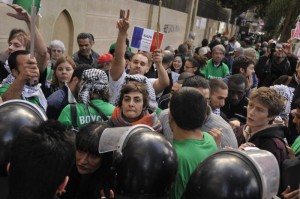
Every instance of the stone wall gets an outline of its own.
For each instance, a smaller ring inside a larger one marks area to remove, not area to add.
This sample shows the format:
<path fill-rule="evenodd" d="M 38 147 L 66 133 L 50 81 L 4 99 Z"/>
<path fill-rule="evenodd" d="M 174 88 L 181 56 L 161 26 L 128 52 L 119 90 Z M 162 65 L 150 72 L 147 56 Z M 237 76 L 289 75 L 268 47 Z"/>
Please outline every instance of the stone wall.
<path fill-rule="evenodd" d="M 62 40 L 65 44 L 67 49 L 66 54 L 71 54 L 78 50 L 76 39 L 79 32 L 89 32 L 93 34 L 95 38 L 95 44 L 93 49 L 101 54 L 108 52 L 109 47 L 116 39 L 117 35 L 116 22 L 119 17 L 119 9 L 130 9 L 130 21 L 131 25 L 129 31 L 128 37 L 131 41 L 132 32 L 134 25 L 156 30 L 157 26 L 158 10 L 158 6 L 155 6 L 131 0 L 88 0 L 82 1 L 76 0 L 42 0 L 42 6 L 40 13 L 41 17 L 37 21 L 37 25 L 44 38 L 47 45 L 54 39 Z M 160 26 L 161 32 L 165 32 L 164 40 L 162 46 L 163 48 L 168 45 L 172 45 L 176 47 L 185 40 L 186 30 L 186 26 L 189 14 L 165 8 L 161 8 Z M 10 30 L 15 27 L 27 29 L 24 22 L 6 16 L 6 12 L 13 10 L 1 2 L 0 7 L 0 51 L 4 51 L 7 47 L 7 38 Z M 196 32 L 196 38 L 195 45 L 198 45 L 204 37 L 210 38 L 215 34 L 218 27 L 218 21 L 196 17 L 193 30 Z"/>

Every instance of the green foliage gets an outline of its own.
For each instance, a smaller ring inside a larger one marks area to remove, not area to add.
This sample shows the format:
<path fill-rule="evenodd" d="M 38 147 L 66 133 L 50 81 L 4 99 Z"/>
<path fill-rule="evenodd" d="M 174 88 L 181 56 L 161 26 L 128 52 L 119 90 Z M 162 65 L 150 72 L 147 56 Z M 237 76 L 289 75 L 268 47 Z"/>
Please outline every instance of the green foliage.
<path fill-rule="evenodd" d="M 264 32 L 267 34 L 264 36 L 276 38 L 281 35 L 281 41 L 286 41 L 290 36 L 290 32 L 292 28 L 295 28 L 296 19 L 300 14 L 300 0 L 216 0 L 222 7 L 232 8 L 232 19 L 238 16 L 242 13 L 254 7 L 257 15 L 265 21 Z"/>
<path fill-rule="evenodd" d="M 256 8 L 258 16 L 262 18 L 265 14 L 266 9 L 267 5 L 273 0 L 217 0 L 217 3 L 223 7 L 230 8 L 232 9 L 232 18 L 238 17 L 241 13 L 245 12 L 249 9 L 252 8 Z"/>
<path fill-rule="evenodd" d="M 291 2 L 291 0 L 273 0 L 271 4 L 267 7 L 266 11 L 266 15 L 264 19 L 265 20 L 265 24 L 264 31 L 266 31 L 268 35 L 278 37 L 280 33 L 281 29 L 282 23 L 280 23 L 286 16 L 288 12 L 289 6 Z"/>

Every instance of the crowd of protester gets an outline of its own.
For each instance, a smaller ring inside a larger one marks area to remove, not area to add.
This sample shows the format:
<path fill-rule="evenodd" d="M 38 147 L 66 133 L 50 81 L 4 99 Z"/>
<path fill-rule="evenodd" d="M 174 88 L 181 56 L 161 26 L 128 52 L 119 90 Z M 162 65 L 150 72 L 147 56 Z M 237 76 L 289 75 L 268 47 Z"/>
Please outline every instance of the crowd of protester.
<path fill-rule="evenodd" d="M 292 40 L 282 43 L 273 40 L 249 39 L 240 40 L 236 34 L 232 36 L 217 34 L 209 41 L 205 37 L 199 47 L 189 41 L 181 44 L 176 48 L 171 44 L 164 49 L 157 49 L 153 52 L 140 51 L 133 53 L 128 44 L 129 12 L 121 12 L 121 17 L 117 24 L 117 40 L 104 55 L 99 55 L 93 47 L 95 42 L 92 33 L 80 33 L 77 37 L 78 51 L 71 55 L 65 55 L 66 50 L 64 44 L 58 40 L 54 40 L 47 46 L 37 28 L 30 31 L 35 31 L 34 56 L 29 53 L 30 36 L 24 30 L 14 29 L 9 33 L 8 48 L 3 54 L 0 69 L 0 96 L 4 102 L 16 99 L 26 100 L 40 107 L 50 120 L 41 126 L 23 129 L 13 145 L 9 173 L 9 199 L 24 198 L 53 198 L 56 193 L 59 198 L 114 198 L 117 194 L 133 196 L 137 194 L 124 189 L 115 189 L 113 181 L 106 173 L 110 168 L 111 157 L 98 153 L 99 141 L 107 128 L 132 127 L 143 124 L 151 127 L 154 133 L 171 143 L 176 154 L 178 171 L 173 175 L 175 182 L 168 185 L 165 191 L 166 195 L 152 198 L 170 198 L 174 199 L 185 198 L 184 194 L 189 178 L 201 162 L 216 151 L 226 148 L 241 150 L 254 147 L 271 152 L 277 160 L 280 169 L 286 159 L 297 159 L 300 154 L 300 86 L 300 64 L 292 49 Z M 16 11 L 8 15 L 24 22 L 30 27 L 31 21 L 30 15 L 17 5 L 9 5 Z M 286 199 L 299 198 L 299 189 L 293 190 L 280 186 L 277 194 Z M 51 151 L 49 164 L 42 149 L 49 150 L 41 144 L 50 140 L 57 145 L 57 151 Z M 37 174 L 25 175 L 21 168 L 28 170 L 35 169 L 28 161 L 34 164 L 47 164 L 45 168 L 39 168 Z M 23 160 L 27 146 L 29 154 L 37 150 L 42 154 L 44 163 L 38 161 L 36 156 L 29 156 L 27 160 Z M 35 142 L 39 143 L 35 149 L 29 149 Z M 59 150 L 63 158 L 55 157 Z M 150 190 L 143 190 L 135 190 L 141 194 Z M 52 171 L 52 167 L 57 169 L 45 174 L 43 170 Z M 22 182 L 29 185 L 22 188 Z M 151 170 L 148 176 L 152 181 Z M 34 138 L 35 133 L 41 136 Z"/>

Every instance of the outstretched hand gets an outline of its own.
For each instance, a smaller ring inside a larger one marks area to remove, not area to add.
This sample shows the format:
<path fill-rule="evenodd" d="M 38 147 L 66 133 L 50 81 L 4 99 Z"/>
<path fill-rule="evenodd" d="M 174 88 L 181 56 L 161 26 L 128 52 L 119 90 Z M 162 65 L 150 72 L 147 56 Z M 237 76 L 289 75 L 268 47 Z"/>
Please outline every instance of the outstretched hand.
<path fill-rule="evenodd" d="M 7 5 L 12 8 L 17 12 L 15 13 L 8 12 L 7 15 L 11 17 L 13 17 L 19 20 L 22 20 L 26 22 L 30 22 L 30 16 L 24 8 L 16 4 L 7 4 Z"/>
<path fill-rule="evenodd" d="M 130 10 L 127 10 L 127 14 L 126 11 L 121 9 L 120 12 L 120 18 L 117 22 L 117 28 L 118 28 L 120 33 L 127 33 L 127 31 L 129 28 L 129 22 Z"/>

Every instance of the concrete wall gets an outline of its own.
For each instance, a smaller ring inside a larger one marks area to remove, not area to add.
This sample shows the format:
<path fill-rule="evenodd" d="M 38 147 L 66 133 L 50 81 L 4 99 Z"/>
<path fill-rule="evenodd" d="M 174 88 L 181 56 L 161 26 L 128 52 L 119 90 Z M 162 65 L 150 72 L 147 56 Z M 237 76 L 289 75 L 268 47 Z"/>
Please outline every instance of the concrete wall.
<path fill-rule="evenodd" d="M 9 34 L 10 30 L 13 28 L 21 28 L 27 30 L 28 30 L 27 27 L 24 22 L 20 22 L 17 20 L 13 19 L 5 14 L 8 12 L 12 12 L 12 9 L 2 3 L 0 3 L 0 43 L 0 51 L 2 51 L 6 50 L 8 46 L 7 41 Z"/>
<path fill-rule="evenodd" d="M 83 1 L 65 0 L 43 0 L 40 12 L 42 17 L 38 19 L 37 24 L 42 34 L 47 45 L 54 39 L 62 40 L 65 44 L 67 49 L 66 54 L 71 54 L 78 50 L 76 39 L 79 32 L 89 32 L 93 34 L 95 38 L 95 44 L 93 49 L 101 54 L 108 52 L 109 47 L 116 39 L 117 35 L 116 22 L 119 17 L 119 9 L 130 9 L 130 28 L 128 33 L 128 37 L 131 41 L 132 31 L 134 26 L 141 26 L 147 28 L 156 30 L 158 15 L 158 6 L 146 4 L 131 0 L 87 0 Z M 186 25 L 188 18 L 188 14 L 172 10 L 165 8 L 161 8 L 160 25 L 161 32 L 165 32 L 162 48 L 168 45 L 172 45 L 176 47 L 185 40 Z M 0 51 L 4 51 L 7 47 L 7 38 L 10 30 L 15 27 L 27 29 L 24 22 L 8 17 L 5 13 L 13 10 L 4 4 L 0 4 Z M 204 37 L 211 39 L 212 35 L 217 32 L 218 22 L 213 20 L 196 17 L 194 24 L 194 30 L 196 33 L 196 40 L 194 44 L 196 47 Z"/>
<path fill-rule="evenodd" d="M 201 42 L 205 37 L 206 39 L 205 35 L 205 31 L 207 22 L 207 19 L 206 18 L 196 17 L 196 19 L 194 25 L 194 32 L 196 33 L 195 42 L 194 40 L 194 44 L 197 48 L 197 46 L 201 46 L 202 45 Z"/>
<path fill-rule="evenodd" d="M 213 35 L 217 34 L 218 33 L 219 23 L 218 21 L 211 19 L 207 19 L 206 27 L 205 30 L 205 34 L 204 34 L 206 38 L 210 41 L 212 39 Z"/>
<path fill-rule="evenodd" d="M 186 23 L 188 19 L 188 15 L 185 13 L 180 12 L 172 10 L 166 8 L 162 8 L 161 10 L 160 23 L 160 31 L 165 33 L 164 34 L 164 39 L 162 44 L 162 48 L 166 47 L 168 45 L 173 45 L 176 49 L 179 45 L 179 44 L 183 43 L 185 34 Z M 149 28 L 152 29 L 156 30 L 157 28 L 158 12 L 158 6 L 153 6 L 153 13 L 151 22 Z"/>

